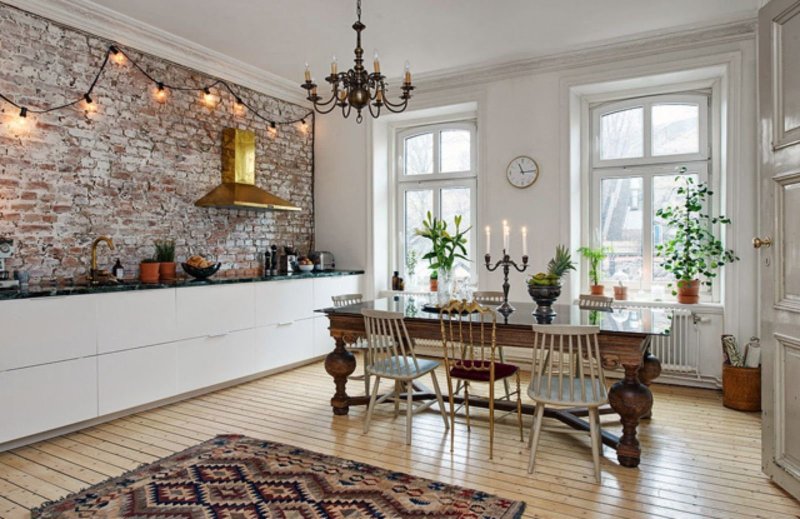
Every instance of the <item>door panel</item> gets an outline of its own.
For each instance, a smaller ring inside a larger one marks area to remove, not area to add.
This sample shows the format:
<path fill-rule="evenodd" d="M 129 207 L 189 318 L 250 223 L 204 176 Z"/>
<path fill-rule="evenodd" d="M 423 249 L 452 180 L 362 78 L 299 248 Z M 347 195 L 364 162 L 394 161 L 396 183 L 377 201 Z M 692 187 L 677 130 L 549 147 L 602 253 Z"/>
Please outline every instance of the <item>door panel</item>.
<path fill-rule="evenodd" d="M 782 225 L 776 229 L 777 247 L 779 251 L 776 268 L 777 275 L 776 279 L 778 299 L 778 304 L 785 307 L 792 308 L 796 311 L 800 310 L 800 228 L 797 224 L 800 220 L 800 171 L 796 174 L 785 175 L 776 179 L 777 203 L 777 213 Z"/>
<path fill-rule="evenodd" d="M 777 336 L 779 373 L 780 381 L 777 385 L 782 391 L 775 396 L 780 410 L 777 414 L 783 421 L 777 432 L 776 462 L 785 469 L 800 476 L 800 437 L 792 432 L 800 431 L 800 379 L 797 375 L 800 371 L 800 344 L 784 336 Z"/>

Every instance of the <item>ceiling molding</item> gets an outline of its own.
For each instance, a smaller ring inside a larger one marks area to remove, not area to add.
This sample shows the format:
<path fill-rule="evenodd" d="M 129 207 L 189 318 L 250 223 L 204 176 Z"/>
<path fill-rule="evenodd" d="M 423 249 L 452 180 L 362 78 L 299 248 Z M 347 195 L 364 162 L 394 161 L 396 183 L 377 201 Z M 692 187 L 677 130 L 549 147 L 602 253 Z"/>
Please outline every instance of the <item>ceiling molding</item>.
<path fill-rule="evenodd" d="M 624 59 L 630 59 L 712 45 L 716 45 L 747 40 L 754 40 L 758 19 L 752 18 L 717 25 L 658 31 L 638 35 L 632 38 L 620 39 L 550 55 L 487 64 L 479 66 L 445 70 L 437 73 L 423 73 L 415 75 L 415 83 L 419 90 L 425 93 L 451 89 L 456 82 L 460 87 L 485 84 L 496 81 L 538 73 L 555 71 L 591 65 L 617 62 Z"/>
<path fill-rule="evenodd" d="M 145 23 L 97 4 L 89 0 L 2 0 L 3 3 L 73 28 L 170 61 L 206 74 L 233 82 L 241 86 L 290 102 L 306 106 L 305 95 L 298 85 L 286 79 Z"/>

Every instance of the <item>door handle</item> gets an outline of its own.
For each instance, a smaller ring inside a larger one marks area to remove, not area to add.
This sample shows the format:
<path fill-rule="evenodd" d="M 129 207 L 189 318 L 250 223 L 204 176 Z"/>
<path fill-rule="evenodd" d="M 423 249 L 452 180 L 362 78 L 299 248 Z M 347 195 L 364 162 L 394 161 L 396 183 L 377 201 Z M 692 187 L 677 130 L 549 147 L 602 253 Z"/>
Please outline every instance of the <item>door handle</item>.
<path fill-rule="evenodd" d="M 214 338 L 218 338 L 226 336 L 231 332 L 222 332 L 220 333 L 207 335 L 207 338 L 210 339 Z"/>
<path fill-rule="evenodd" d="M 293 324 L 295 322 L 293 321 L 284 321 L 286 322 L 281 322 L 277 323 L 277 326 L 282 327 L 288 326 Z"/>
<path fill-rule="evenodd" d="M 767 248 L 769 248 L 772 244 L 772 238 L 768 236 L 762 239 L 758 237 L 754 238 L 752 243 L 753 243 L 754 248 L 759 249 L 763 246 Z"/>

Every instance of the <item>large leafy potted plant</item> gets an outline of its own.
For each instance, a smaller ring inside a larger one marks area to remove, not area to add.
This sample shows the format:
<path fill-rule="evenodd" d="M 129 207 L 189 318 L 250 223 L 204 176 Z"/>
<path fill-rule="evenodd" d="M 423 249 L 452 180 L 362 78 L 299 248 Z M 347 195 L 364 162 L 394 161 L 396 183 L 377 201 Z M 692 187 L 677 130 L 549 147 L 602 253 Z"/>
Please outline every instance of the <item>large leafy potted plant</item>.
<path fill-rule="evenodd" d="M 712 214 L 710 199 L 713 194 L 706 183 L 695 184 L 693 178 L 685 174 L 687 168 L 683 167 L 678 171 L 682 174 L 676 178 L 677 188 L 676 193 L 683 196 L 681 202 L 656 210 L 656 216 L 663 220 L 668 228 L 674 232 L 673 237 L 656 246 L 656 253 L 661 259 L 662 268 L 673 275 L 676 281 L 672 293 L 677 296 L 678 303 L 695 304 L 699 302 L 699 293 L 701 285 L 711 286 L 718 270 L 724 265 L 739 259 L 731 249 L 725 249 L 721 241 L 714 233 L 714 226 L 730 224 L 731 220 L 726 216 Z"/>
<path fill-rule="evenodd" d="M 581 253 L 584 258 L 588 260 L 589 264 L 589 269 L 590 291 L 592 295 L 604 295 L 604 286 L 600 284 L 600 265 L 607 256 L 609 249 L 603 246 L 591 247 L 585 246 L 580 248 L 576 251 Z"/>
<path fill-rule="evenodd" d="M 558 245 L 555 251 L 555 256 L 547 263 L 547 272 L 540 272 L 530 277 L 528 281 L 528 290 L 530 295 L 538 305 L 533 314 L 538 317 L 547 318 L 554 316 L 556 312 L 552 309 L 552 305 L 560 295 L 562 286 L 561 279 L 571 270 L 575 270 L 576 266 L 572 260 L 570 250 L 566 246 Z"/>
<path fill-rule="evenodd" d="M 429 210 L 421 228 L 414 231 L 416 235 L 430 240 L 432 249 L 421 258 L 429 261 L 429 269 L 437 274 L 438 285 L 437 290 L 439 305 L 446 304 L 450 298 L 450 285 L 452 270 L 456 259 L 463 259 L 469 261 L 466 248 L 467 242 L 466 234 L 470 231 L 470 226 L 463 230 L 461 228 L 462 217 L 458 214 L 454 218 L 455 229 L 452 235 L 447 229 L 447 222 L 434 217 Z"/>

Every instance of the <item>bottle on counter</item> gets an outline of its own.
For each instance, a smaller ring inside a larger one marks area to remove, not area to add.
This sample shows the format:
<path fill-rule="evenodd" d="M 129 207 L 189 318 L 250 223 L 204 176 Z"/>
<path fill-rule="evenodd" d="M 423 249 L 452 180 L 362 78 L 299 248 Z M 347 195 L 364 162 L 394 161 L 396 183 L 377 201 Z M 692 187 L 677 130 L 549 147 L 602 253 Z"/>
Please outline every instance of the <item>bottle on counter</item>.
<path fill-rule="evenodd" d="M 121 280 L 124 278 L 124 268 L 119 258 L 117 258 L 115 263 L 112 269 L 112 272 L 116 279 Z"/>
<path fill-rule="evenodd" d="M 405 283 L 404 278 L 400 277 L 398 277 L 398 286 L 397 290 L 400 291 L 404 291 L 405 289 Z"/>
<path fill-rule="evenodd" d="M 391 290 L 395 291 L 399 290 L 399 279 L 400 281 L 399 272 L 395 270 L 391 279 Z"/>
<path fill-rule="evenodd" d="M 263 275 L 268 276 L 272 275 L 272 254 L 271 249 L 267 249 L 264 254 L 264 270 Z"/>

